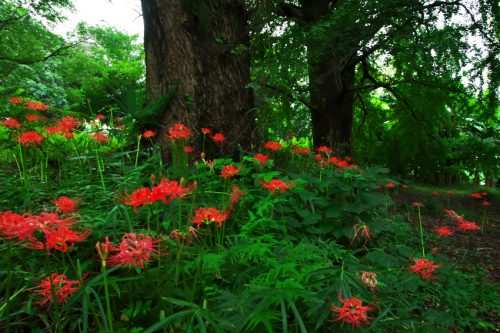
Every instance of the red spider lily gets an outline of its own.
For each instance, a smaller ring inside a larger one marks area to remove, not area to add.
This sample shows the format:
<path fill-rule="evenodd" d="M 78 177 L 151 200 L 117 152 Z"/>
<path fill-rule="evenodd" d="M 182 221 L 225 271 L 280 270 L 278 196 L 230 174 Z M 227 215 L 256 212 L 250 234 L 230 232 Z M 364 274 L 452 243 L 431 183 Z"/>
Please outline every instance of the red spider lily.
<path fill-rule="evenodd" d="M 173 127 L 169 129 L 169 134 L 164 134 L 169 138 L 173 140 L 174 144 L 177 139 L 183 139 L 187 138 L 191 136 L 190 131 L 189 129 L 182 124 L 177 124 L 173 126 Z"/>
<path fill-rule="evenodd" d="M 186 250 L 187 246 L 188 246 L 193 243 L 194 239 L 200 244 L 202 243 L 198 240 L 198 235 L 210 235 L 208 234 L 204 234 L 197 230 L 191 226 L 190 225 L 185 233 L 174 230 L 170 233 L 169 238 L 175 241 L 176 243 L 181 244 L 186 247 L 185 248 L 185 253 L 190 257 L 187 251 Z M 179 257 L 180 256 L 180 252 L 182 247 L 179 247 L 178 256 Z"/>
<path fill-rule="evenodd" d="M 100 119 L 98 120 L 102 119 L 106 119 L 107 117 L 103 115 L 98 115 L 97 114 L 96 119 Z"/>
<path fill-rule="evenodd" d="M 16 238 L 19 240 L 23 240 L 27 239 L 32 242 L 36 242 L 37 240 L 33 235 L 35 232 L 40 231 L 45 232 L 53 228 L 66 227 L 70 227 L 81 222 L 81 220 L 76 216 L 72 216 L 65 219 L 59 219 L 58 215 L 54 213 L 46 213 L 42 212 L 39 216 L 33 215 L 26 213 L 21 216 L 10 212 L 0 214 L 0 228 L 3 234 L 7 236 L 9 239 Z"/>
<path fill-rule="evenodd" d="M 115 117 L 115 121 L 118 122 L 120 122 L 124 119 L 117 117 Z"/>
<path fill-rule="evenodd" d="M 206 161 L 206 163 L 209 168 L 213 168 L 216 164 L 216 160 L 212 160 L 214 161 Z"/>
<path fill-rule="evenodd" d="M 48 105 L 44 105 L 43 103 L 39 103 L 31 101 L 29 101 L 26 106 L 26 109 L 37 110 L 44 111 L 50 106 Z"/>
<path fill-rule="evenodd" d="M 414 207 L 418 207 L 416 208 L 423 207 L 425 206 L 421 203 L 416 202 L 411 206 Z"/>
<path fill-rule="evenodd" d="M 476 193 L 469 195 L 474 198 L 481 199 L 482 199 L 482 197 L 480 193 Z"/>
<path fill-rule="evenodd" d="M 460 215 L 459 217 L 458 214 L 451 210 L 447 210 L 444 208 L 443 207 L 443 211 L 448 214 L 449 214 L 449 217 L 455 220 L 460 219 Z M 463 215 L 462 216 L 463 218 Z"/>
<path fill-rule="evenodd" d="M 488 196 L 488 193 L 487 192 L 486 192 L 479 193 L 483 196 Z"/>
<path fill-rule="evenodd" d="M 221 227 L 221 223 L 227 219 L 230 213 L 230 210 L 224 211 L 219 211 L 214 208 L 199 208 L 196 213 L 193 219 L 191 219 L 192 223 L 197 224 L 197 228 L 199 231 L 201 223 L 209 224 L 213 222 L 218 223 L 218 227 Z"/>
<path fill-rule="evenodd" d="M 295 154 L 309 154 L 310 151 L 309 148 L 295 148 L 294 151 Z"/>
<path fill-rule="evenodd" d="M 270 158 L 269 155 L 267 155 L 257 154 L 257 155 L 253 157 L 255 158 L 253 159 L 258 160 L 260 165 L 263 165 L 268 162 Z"/>
<path fill-rule="evenodd" d="M 241 168 L 235 168 L 235 167 L 231 165 L 227 166 L 227 165 L 223 167 L 223 169 L 221 173 L 221 177 L 225 177 L 224 178 L 226 181 L 228 177 L 230 178 L 235 176 L 240 170 L 241 172 Z"/>
<path fill-rule="evenodd" d="M 378 187 L 376 188 L 381 189 L 381 186 L 379 185 L 376 186 Z"/>
<path fill-rule="evenodd" d="M 45 128 L 45 130 L 47 133 L 47 135 L 51 135 L 64 131 L 62 130 L 58 127 L 52 126 L 53 127 Z"/>
<path fill-rule="evenodd" d="M 274 151 L 281 149 L 282 147 L 281 143 L 277 142 L 267 142 L 266 144 L 265 142 L 264 148 L 267 149 Z"/>
<path fill-rule="evenodd" d="M 433 228 L 433 229 L 439 236 L 440 237 L 447 237 L 452 235 L 453 233 L 449 228 L 448 226 L 445 226 L 441 228 Z"/>
<path fill-rule="evenodd" d="M 342 320 L 341 328 L 345 322 L 347 322 L 353 325 L 353 330 L 355 326 L 361 327 L 366 324 L 369 324 L 369 319 L 374 319 L 365 315 L 369 311 L 375 311 L 376 309 L 372 304 L 362 307 L 362 301 L 355 298 L 345 299 L 341 296 L 337 294 L 338 299 L 344 304 L 341 308 L 335 306 L 330 302 L 326 305 L 330 310 L 335 312 L 339 312 L 338 318 L 331 321 L 335 321 Z"/>
<path fill-rule="evenodd" d="M 39 117 L 35 115 L 28 115 L 25 117 L 29 120 L 30 124 L 32 121 L 38 121 L 39 119 Z"/>
<path fill-rule="evenodd" d="M 109 245 L 112 251 L 117 253 L 106 258 L 106 264 L 110 266 L 125 265 L 130 269 L 132 265 L 139 267 L 144 268 L 144 262 L 150 262 L 155 258 L 151 255 L 167 255 L 166 251 L 166 247 L 161 247 L 160 243 L 166 240 L 162 234 L 155 238 L 149 235 L 141 234 L 137 235 L 133 233 L 128 233 L 123 236 L 121 244 L 118 246 L 111 244 Z"/>
<path fill-rule="evenodd" d="M 21 104 L 24 102 L 20 99 L 15 97 L 13 98 L 9 100 L 8 101 L 12 104 L 10 105 L 17 104 Z"/>
<path fill-rule="evenodd" d="M 224 143 L 223 142 L 227 139 L 222 135 L 224 134 L 219 133 L 217 134 L 216 134 L 212 137 L 211 137 L 213 141 L 217 143 L 218 144 Z"/>
<path fill-rule="evenodd" d="M 488 202 L 483 202 L 482 205 L 484 206 L 488 206 L 491 204 Z"/>
<path fill-rule="evenodd" d="M 51 201 L 53 203 L 59 208 L 58 211 L 67 214 L 75 212 L 75 206 L 81 199 L 81 198 L 73 200 L 72 200 L 68 197 L 62 196 L 56 201 L 55 199 Z"/>
<path fill-rule="evenodd" d="M 18 123 L 15 119 L 11 118 L 9 118 L 9 119 L 5 121 L 0 123 L 0 124 L 5 126 L 9 128 L 10 129 L 16 129 L 22 126 L 22 124 Z"/>
<path fill-rule="evenodd" d="M 202 128 L 203 135 L 204 134 L 211 134 L 211 132 L 209 128 Z"/>
<path fill-rule="evenodd" d="M 96 248 L 98 255 L 101 260 L 101 261 L 106 259 L 109 255 L 111 251 L 111 244 L 108 237 L 106 235 L 105 240 L 105 242 L 103 243 L 97 242 L 96 244 Z"/>
<path fill-rule="evenodd" d="M 401 186 L 406 189 L 406 188 L 410 188 L 406 185 Z"/>
<path fill-rule="evenodd" d="M 269 182 L 267 182 L 261 179 L 257 180 L 263 188 L 268 188 L 270 193 L 271 191 L 274 195 L 276 190 L 280 190 L 280 193 L 284 193 L 288 188 L 293 188 L 296 184 L 295 185 L 295 180 L 291 181 L 289 184 L 285 184 L 282 180 L 277 180 L 273 179 Z"/>
<path fill-rule="evenodd" d="M 72 294 L 79 289 L 79 286 L 72 287 L 80 282 L 67 280 L 67 276 L 54 273 L 53 272 L 52 276 L 52 284 L 54 287 L 54 293 L 56 300 L 58 304 L 65 303 Z M 50 308 L 50 306 L 53 302 L 53 294 L 52 296 L 50 277 L 47 276 L 36 283 L 36 284 L 39 289 L 34 292 L 35 295 L 40 298 L 36 303 L 39 307 L 46 305 Z M 88 279 L 88 273 L 82 277 L 82 283 Z"/>
<path fill-rule="evenodd" d="M 68 116 L 59 121 L 57 121 L 57 123 L 60 129 L 65 132 L 65 138 L 69 138 L 73 137 L 72 133 L 75 127 L 77 127 L 81 122 L 70 116 Z"/>
<path fill-rule="evenodd" d="M 440 194 L 436 191 L 435 191 L 431 194 L 436 195 Z"/>
<path fill-rule="evenodd" d="M 233 185 L 232 190 L 230 193 L 231 197 L 230 195 L 231 208 L 229 209 L 233 209 L 234 204 L 238 202 L 241 197 L 248 194 L 248 192 L 244 193 L 238 189 L 240 188 L 236 186 L 234 186 Z"/>
<path fill-rule="evenodd" d="M 459 220 L 458 222 L 457 220 L 458 228 L 458 229 L 465 232 L 469 230 L 478 230 L 482 228 L 478 226 L 473 222 L 463 221 Z"/>
<path fill-rule="evenodd" d="M 122 130 L 126 128 L 126 126 L 124 125 L 120 126 L 116 126 L 115 129 L 117 129 Z"/>
<path fill-rule="evenodd" d="M 328 155 L 330 155 L 332 153 L 332 149 L 325 146 L 321 146 L 315 150 L 319 153 L 323 152 L 327 154 Z"/>
<path fill-rule="evenodd" d="M 436 268 L 440 268 L 444 266 L 440 265 L 434 265 L 434 261 L 429 261 L 425 258 L 416 260 L 412 258 L 412 259 L 415 263 L 414 265 L 409 268 L 409 273 L 413 273 L 420 274 L 422 280 L 429 280 L 434 281 L 438 279 L 440 279 L 432 274 L 434 272 Z"/>
<path fill-rule="evenodd" d="M 447 194 L 449 195 L 453 195 L 453 192 L 452 191 L 448 191 Z"/>
<path fill-rule="evenodd" d="M 205 158 L 205 154 L 203 151 L 200 156 L 201 156 L 202 160 L 203 159 Z"/>
<path fill-rule="evenodd" d="M 323 157 L 321 155 L 317 155 L 315 158 L 315 160 L 320 161 L 322 161 Z"/>
<path fill-rule="evenodd" d="M 395 185 L 391 183 L 387 184 L 384 186 L 388 188 L 393 188 Z"/>
<path fill-rule="evenodd" d="M 379 288 L 377 287 L 378 281 L 376 280 L 376 276 L 377 274 L 369 272 L 361 271 L 362 274 L 361 277 L 356 277 L 360 279 L 361 279 L 364 284 L 365 284 L 366 288 L 370 288 L 372 293 L 375 294 L 374 289 L 375 288 Z"/>
<path fill-rule="evenodd" d="M 104 133 L 95 133 L 93 136 L 93 140 L 96 142 L 105 143 L 111 140 L 112 139 L 107 138 Z"/>
<path fill-rule="evenodd" d="M 184 151 L 188 153 L 193 152 L 193 149 L 191 147 L 187 146 L 188 147 L 184 147 Z"/>
<path fill-rule="evenodd" d="M 88 239 L 90 235 L 90 230 L 83 229 L 78 232 L 70 229 L 67 227 L 63 226 L 56 230 L 49 229 L 45 229 L 44 232 L 46 236 L 46 246 L 41 242 L 37 240 L 36 241 L 28 242 L 27 248 L 43 250 L 45 249 L 48 250 L 52 248 L 56 248 L 57 250 L 65 252 L 68 251 L 68 244 L 72 245 L 71 246 L 71 250 L 73 250 L 75 242 L 79 242 Z"/>
<path fill-rule="evenodd" d="M 142 205 L 144 208 L 147 204 L 151 204 L 153 202 L 152 197 L 151 191 L 147 188 L 143 188 L 136 191 L 129 195 L 125 190 L 123 195 L 119 193 L 115 198 L 115 200 L 124 205 L 130 205 L 134 207 L 134 211 L 138 213 L 137 206 Z"/>
<path fill-rule="evenodd" d="M 442 247 L 436 247 L 432 249 L 431 252 L 432 255 L 435 256 L 439 255 L 439 253 L 442 249 Z"/>
<path fill-rule="evenodd" d="M 197 188 L 197 182 L 195 182 L 188 184 L 186 182 L 182 177 L 180 182 L 167 180 L 163 180 L 158 186 L 163 187 L 171 196 L 170 201 L 176 198 L 179 199 L 190 193 L 194 192 Z M 189 197 L 184 197 L 187 198 Z"/>
<path fill-rule="evenodd" d="M 35 145 L 40 145 L 41 139 L 42 141 L 45 137 L 36 132 L 30 131 L 25 131 L 22 136 L 20 136 L 15 140 L 24 145 L 28 148 L 30 143 L 31 143 Z"/>
<path fill-rule="evenodd" d="M 157 134 L 155 133 L 157 132 L 149 130 L 145 132 L 144 132 L 142 136 L 144 136 L 142 137 L 146 139 L 152 137 L 153 137 Z"/>
<path fill-rule="evenodd" d="M 365 224 L 361 222 L 359 223 L 354 225 L 352 231 L 351 229 L 351 234 L 353 230 L 354 232 L 354 236 L 351 240 L 351 245 L 357 237 L 360 231 L 361 231 L 361 233 L 365 238 L 365 246 L 369 238 L 371 241 L 370 235 L 370 231 L 369 227 Z"/>

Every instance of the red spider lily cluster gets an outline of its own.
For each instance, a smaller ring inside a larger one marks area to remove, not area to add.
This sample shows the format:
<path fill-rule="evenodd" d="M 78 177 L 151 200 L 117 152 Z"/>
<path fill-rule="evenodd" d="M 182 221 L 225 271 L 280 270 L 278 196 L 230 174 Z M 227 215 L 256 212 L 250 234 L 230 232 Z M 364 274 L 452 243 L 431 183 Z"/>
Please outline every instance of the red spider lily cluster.
<path fill-rule="evenodd" d="M 39 117 L 35 115 L 28 115 L 25 117 L 29 120 L 30 124 L 32 121 L 38 121 L 39 119 Z"/>
<path fill-rule="evenodd" d="M 156 134 L 156 132 L 155 131 L 147 130 L 149 131 L 145 131 L 142 136 L 143 138 L 147 139 L 155 136 Z"/>
<path fill-rule="evenodd" d="M 43 111 L 47 110 L 48 107 L 49 109 L 49 105 L 45 105 L 42 103 L 35 102 L 31 101 L 29 101 L 26 105 L 26 109 L 41 111 Z"/>
<path fill-rule="evenodd" d="M 440 194 L 436 191 L 435 191 L 431 194 L 436 195 Z"/>
<path fill-rule="evenodd" d="M 194 152 L 193 151 L 193 149 L 191 147 L 187 146 L 188 147 L 184 147 L 184 151 L 188 153 Z"/>
<path fill-rule="evenodd" d="M 73 281 L 67 280 L 67 276 L 57 273 L 53 273 L 51 276 L 52 280 L 52 284 L 54 287 L 54 292 L 55 298 L 58 304 L 64 304 L 72 294 L 80 288 L 78 285 L 80 281 Z M 36 303 L 39 307 L 47 305 L 49 309 L 54 300 L 53 298 L 50 277 L 47 276 L 36 283 L 37 289 L 33 293 L 38 300 Z M 87 280 L 88 276 L 87 274 L 82 277 L 82 281 Z"/>
<path fill-rule="evenodd" d="M 270 158 L 269 155 L 266 155 L 258 154 L 253 158 L 258 161 L 259 161 L 259 164 L 262 165 L 263 165 L 268 162 Z"/>
<path fill-rule="evenodd" d="M 388 183 L 390 184 L 386 184 L 385 187 L 388 188 L 392 188 L 396 185 L 392 183 Z"/>
<path fill-rule="evenodd" d="M 9 119 L 5 121 L 0 123 L 0 124 L 5 126 L 10 129 L 16 129 L 22 126 L 22 124 L 17 122 L 15 119 L 11 118 L 9 118 Z"/>
<path fill-rule="evenodd" d="M 434 281 L 438 279 L 440 279 L 439 278 L 433 275 L 433 273 L 437 267 L 438 268 L 444 267 L 441 265 L 434 265 L 434 261 L 429 261 L 425 258 L 421 259 L 411 259 L 414 261 L 414 265 L 409 268 L 409 272 L 418 274 L 421 276 L 422 280 L 429 280 Z"/>
<path fill-rule="evenodd" d="M 222 144 L 226 139 L 223 134 L 219 133 L 211 137 L 213 141 L 217 143 L 218 144 Z"/>
<path fill-rule="evenodd" d="M 165 134 L 166 137 L 171 139 L 174 144 L 178 139 L 186 139 L 190 137 L 191 133 L 189 129 L 185 126 L 180 123 L 175 125 L 168 130 L 169 134 Z"/>
<path fill-rule="evenodd" d="M 166 251 L 168 247 L 163 247 L 159 244 L 167 239 L 162 235 L 155 237 L 144 234 L 127 233 L 123 237 L 120 245 L 114 245 L 108 241 L 106 245 L 108 252 L 105 253 L 116 252 L 105 259 L 107 265 L 112 266 L 123 265 L 128 266 L 130 271 L 131 265 L 144 269 L 144 262 L 150 262 L 155 259 L 154 255 L 159 256 L 168 254 Z"/>
<path fill-rule="evenodd" d="M 295 154 L 309 154 L 310 152 L 309 148 L 295 148 L 294 151 Z"/>
<path fill-rule="evenodd" d="M 75 208 L 76 204 L 81 200 L 81 198 L 73 200 L 72 200 L 68 197 L 62 196 L 57 199 L 59 200 L 52 200 L 52 204 L 53 203 L 58 207 L 58 211 L 63 213 L 66 214 L 72 213 L 76 213 Z"/>
<path fill-rule="evenodd" d="M 209 224 L 215 221 L 218 225 L 218 227 L 221 227 L 221 223 L 225 221 L 229 216 L 231 210 L 221 211 L 214 208 L 199 208 L 196 213 L 193 219 L 191 219 L 192 223 L 197 224 L 197 228 L 199 231 L 201 223 Z"/>
<path fill-rule="evenodd" d="M 267 149 L 273 151 L 273 152 L 282 148 L 282 147 L 281 143 L 277 142 L 268 142 L 264 144 L 264 149 Z"/>
<path fill-rule="evenodd" d="M 403 185 L 402 187 L 406 189 L 409 188 L 408 185 Z"/>
<path fill-rule="evenodd" d="M 446 191 L 446 194 L 451 195 L 453 195 L 453 192 L 452 191 L 448 191 L 447 193 Z"/>
<path fill-rule="evenodd" d="M 235 167 L 231 165 L 227 165 L 225 166 L 224 166 L 222 171 L 221 173 L 221 177 L 224 177 L 225 181 L 228 178 L 234 177 L 240 170 L 241 172 L 241 168 L 235 168 Z"/>
<path fill-rule="evenodd" d="M 480 227 L 473 222 L 464 221 L 463 218 L 463 214 L 462 216 L 458 216 L 458 214 L 451 210 L 447 210 L 443 208 L 443 211 L 448 214 L 451 219 L 455 222 L 457 226 L 457 230 L 459 230 L 465 232 L 470 230 L 472 230 L 470 231 L 482 229 Z"/>
<path fill-rule="evenodd" d="M 67 218 L 60 219 L 58 214 L 41 212 L 39 216 L 26 213 L 22 215 L 14 214 L 10 211 L 5 213 L 0 213 L 0 233 L 10 239 L 15 239 L 26 242 L 25 246 L 29 248 L 43 250 L 49 250 L 52 248 L 62 251 L 68 251 L 68 243 L 73 248 L 75 242 L 79 242 L 88 238 L 90 234 L 89 230 L 83 229 L 77 232 L 69 229 L 82 221 L 75 216 Z M 40 240 L 36 237 L 44 235 L 44 242 Z"/>
<path fill-rule="evenodd" d="M 81 124 L 81 122 L 70 116 L 68 116 L 59 121 L 57 121 L 60 131 L 65 133 L 64 136 L 66 138 L 72 138 L 74 129 Z"/>
<path fill-rule="evenodd" d="M 330 154 L 331 156 L 332 150 L 332 149 L 325 146 L 321 146 L 315 150 L 319 153 L 324 153 L 329 156 Z"/>
<path fill-rule="evenodd" d="M 45 137 L 36 132 L 32 131 L 26 131 L 21 135 L 16 138 L 16 142 L 17 141 L 28 148 L 30 143 L 33 145 L 40 145 L 41 142 Z"/>
<path fill-rule="evenodd" d="M 208 128 L 202 128 L 202 133 L 205 134 L 211 134 L 211 130 Z"/>
<path fill-rule="evenodd" d="M 445 227 L 437 228 L 433 228 L 433 229 L 439 236 L 440 237 L 447 237 L 453 235 L 453 233 L 449 228 L 448 226 L 443 226 Z"/>
<path fill-rule="evenodd" d="M 197 183 L 195 182 L 186 186 L 185 181 L 181 179 L 180 183 L 166 179 L 161 182 L 151 190 L 148 188 L 143 188 L 136 191 L 129 195 L 126 191 L 121 195 L 117 195 L 116 200 L 125 205 L 132 205 L 137 213 L 137 206 L 141 205 L 144 207 L 160 200 L 169 205 L 171 201 L 176 198 L 181 198 L 187 194 L 194 192 L 197 187 Z"/>
<path fill-rule="evenodd" d="M 472 198 L 482 199 L 482 193 L 474 193 L 470 195 Z"/>
<path fill-rule="evenodd" d="M 272 179 L 269 183 L 261 179 L 259 179 L 259 184 L 260 182 L 261 187 L 269 189 L 269 192 L 271 192 L 275 194 L 277 190 L 281 193 L 283 193 L 289 188 L 293 188 L 296 184 L 295 185 L 295 180 L 290 182 L 291 183 L 286 184 L 281 180 Z"/>
<path fill-rule="evenodd" d="M 53 126 L 51 127 L 45 128 L 45 130 L 48 136 L 62 132 L 62 130 L 58 127 Z"/>
<path fill-rule="evenodd" d="M 104 133 L 95 133 L 92 137 L 95 142 L 104 143 L 105 143 L 111 140 L 112 139 L 107 138 Z"/>
<path fill-rule="evenodd" d="M 97 115 L 96 118 L 97 119 L 101 120 L 102 119 L 106 119 L 107 117 L 103 115 Z"/>
<path fill-rule="evenodd" d="M 335 321 L 342 320 L 341 328 L 346 322 L 352 324 L 352 328 L 356 327 L 360 327 L 369 324 L 369 319 L 374 319 L 367 316 L 367 312 L 377 310 L 374 306 L 370 304 L 362 307 L 362 301 L 355 298 L 345 299 L 341 296 L 337 295 L 339 300 L 343 303 L 343 307 L 335 307 L 330 301 L 327 306 L 331 311 L 338 312 L 338 318 L 331 321 Z"/>

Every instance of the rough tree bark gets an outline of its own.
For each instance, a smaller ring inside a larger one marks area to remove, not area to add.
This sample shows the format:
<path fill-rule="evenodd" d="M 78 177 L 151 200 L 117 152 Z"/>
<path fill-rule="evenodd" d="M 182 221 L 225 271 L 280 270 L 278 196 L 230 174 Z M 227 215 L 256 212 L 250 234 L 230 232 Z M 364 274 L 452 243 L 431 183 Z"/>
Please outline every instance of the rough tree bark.
<path fill-rule="evenodd" d="M 162 127 L 157 130 L 155 141 L 170 141 L 164 135 L 173 124 L 182 123 L 191 130 L 192 136 L 189 143 L 194 152 L 190 154 L 190 161 L 198 160 L 202 149 L 203 135 L 200 128 L 210 128 L 213 134 L 222 133 L 227 139 L 223 145 L 215 150 L 217 156 L 225 156 L 237 152 L 237 144 L 247 151 L 251 149 L 252 140 L 256 140 L 254 111 L 250 111 L 254 104 L 253 89 L 244 88 L 250 81 L 250 55 L 248 51 L 230 52 L 240 45 L 249 46 L 249 35 L 247 27 L 247 13 L 242 1 L 204 0 L 141 0 L 145 30 L 144 41 L 146 57 L 146 84 L 151 90 L 151 97 L 161 97 L 161 85 L 168 83 L 170 89 L 178 78 L 183 81 L 166 107 L 160 121 Z M 208 137 L 204 147 L 207 154 L 215 146 Z M 166 161 L 171 161 L 169 149 L 163 149 L 163 156 Z M 195 104 L 187 104 L 188 98 L 187 93 L 193 100 Z M 222 44 L 216 39 L 223 40 Z M 227 36 L 225 40 L 223 34 Z"/>

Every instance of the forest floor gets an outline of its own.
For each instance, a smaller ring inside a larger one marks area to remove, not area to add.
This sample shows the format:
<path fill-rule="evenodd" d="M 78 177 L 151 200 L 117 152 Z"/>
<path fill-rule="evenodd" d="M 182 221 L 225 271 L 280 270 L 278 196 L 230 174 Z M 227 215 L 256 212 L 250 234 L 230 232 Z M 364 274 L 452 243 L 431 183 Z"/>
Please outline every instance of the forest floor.
<path fill-rule="evenodd" d="M 448 207 L 459 215 L 464 214 L 464 221 L 476 222 L 480 227 L 484 209 L 483 200 L 471 198 L 469 194 L 456 194 L 450 195 L 448 204 L 448 196 L 445 192 L 441 192 L 437 195 L 433 195 L 433 190 L 422 188 L 418 188 L 407 191 L 400 189 L 398 193 L 391 194 L 391 198 L 395 203 L 396 211 L 393 206 L 387 208 L 392 211 L 405 215 L 405 220 L 408 221 L 408 213 L 406 209 L 406 202 L 411 206 L 414 202 L 419 202 L 432 208 L 428 210 L 424 207 L 421 211 L 422 228 L 429 233 L 433 232 L 432 228 L 444 226 L 448 221 L 448 217 L 440 207 Z M 476 258 L 479 266 L 486 272 L 482 280 L 492 284 L 500 282 L 500 196 L 494 194 L 487 190 L 480 191 L 489 193 L 485 200 L 492 204 L 487 206 L 488 224 L 484 224 L 484 230 L 477 230 L 472 233 L 472 239 L 476 252 Z M 459 231 L 454 233 L 452 237 L 447 237 L 448 242 L 442 242 L 440 254 L 446 255 L 453 264 L 463 272 L 471 275 L 475 275 L 475 264 L 469 243 L 469 235 Z M 488 332 L 500 331 L 500 313 L 494 310 L 484 313 L 476 312 L 475 316 L 480 317 L 486 322 L 495 325 L 496 329 L 487 329 Z M 409 211 L 409 219 L 413 226 L 412 233 L 418 236 L 420 232 L 418 211 Z M 452 328 L 447 331 L 453 333 L 460 332 L 459 328 Z M 463 332 L 485 332 L 484 328 L 472 331 L 468 330 Z M 433 249 L 438 246 L 438 241 L 431 245 Z"/>

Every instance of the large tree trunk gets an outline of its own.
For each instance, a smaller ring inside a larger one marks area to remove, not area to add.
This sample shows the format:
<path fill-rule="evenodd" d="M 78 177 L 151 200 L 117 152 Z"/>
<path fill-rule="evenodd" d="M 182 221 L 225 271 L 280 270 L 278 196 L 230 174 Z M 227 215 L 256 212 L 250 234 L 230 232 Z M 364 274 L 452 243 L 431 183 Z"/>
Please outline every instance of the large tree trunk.
<path fill-rule="evenodd" d="M 311 103 L 316 108 L 311 110 L 311 115 L 313 135 L 313 143 L 315 148 L 325 146 L 333 148 L 337 155 L 345 156 L 350 154 L 351 133 L 353 118 L 353 93 L 346 93 L 348 87 L 354 83 L 354 67 L 347 72 L 343 72 L 332 70 L 336 65 L 328 60 L 324 59 L 320 64 L 310 67 L 315 69 L 310 71 Z"/>
<path fill-rule="evenodd" d="M 249 46 L 249 36 L 247 28 L 247 14 L 242 2 L 217 0 L 141 0 L 145 30 L 144 40 L 146 57 L 146 84 L 151 90 L 151 97 L 161 97 L 161 85 L 168 83 L 170 89 L 178 78 L 183 80 L 164 111 L 160 122 L 163 127 L 158 129 L 156 141 L 170 141 L 164 135 L 173 124 L 182 123 L 191 130 L 192 136 L 189 143 L 193 151 L 190 161 L 198 160 L 202 149 L 203 135 L 200 128 L 210 128 L 213 134 L 222 133 L 227 139 L 223 145 L 215 149 L 216 156 L 228 155 L 237 152 L 237 145 L 248 151 L 256 140 L 254 111 L 249 112 L 254 106 L 253 90 L 244 88 L 250 81 L 250 55 L 247 49 L 239 53 L 230 53 L 239 45 Z M 207 154 L 214 145 L 208 137 L 204 147 Z M 166 161 L 171 161 L 169 149 L 163 149 L 163 156 Z M 218 43 L 216 39 L 222 40 L 225 33 L 227 40 L 223 43 Z M 187 93 L 195 103 L 189 105 Z"/>

